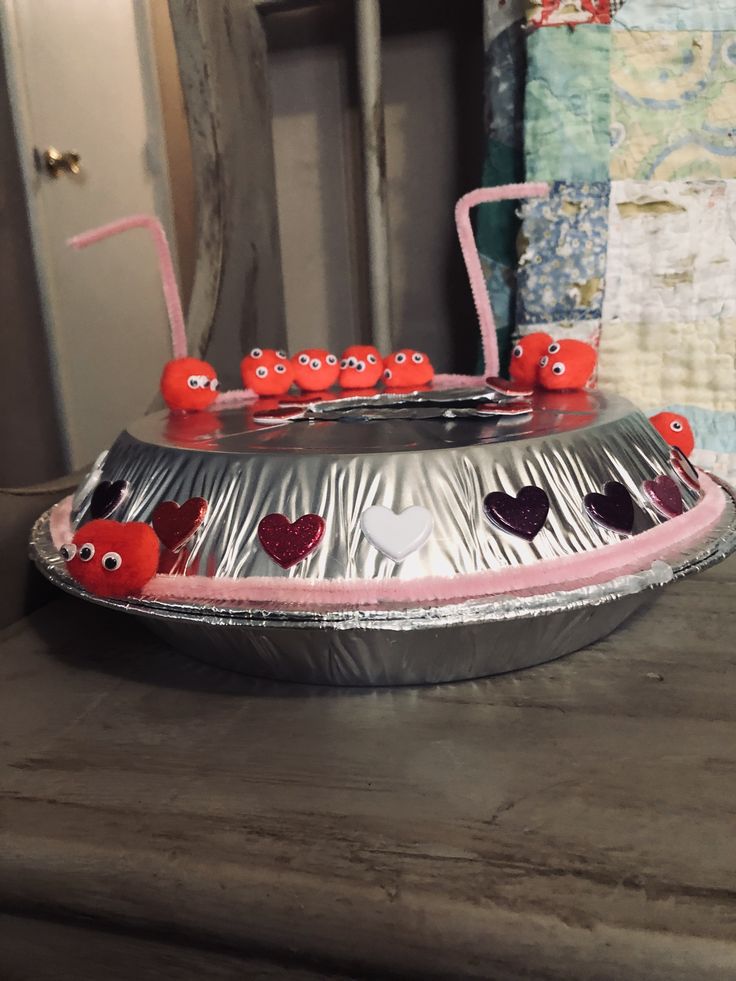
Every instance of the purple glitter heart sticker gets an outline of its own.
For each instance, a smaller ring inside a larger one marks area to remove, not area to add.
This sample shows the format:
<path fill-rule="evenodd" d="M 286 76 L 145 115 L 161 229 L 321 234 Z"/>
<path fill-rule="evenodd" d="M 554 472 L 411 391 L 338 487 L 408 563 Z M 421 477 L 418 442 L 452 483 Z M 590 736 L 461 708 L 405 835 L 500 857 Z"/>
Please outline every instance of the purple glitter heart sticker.
<path fill-rule="evenodd" d="M 682 495 L 675 481 L 669 476 L 663 475 L 651 480 L 645 480 L 642 485 L 642 489 L 653 505 L 661 514 L 668 518 L 673 518 L 683 513 L 683 502 Z"/>
<path fill-rule="evenodd" d="M 515 498 L 503 492 L 491 492 L 485 498 L 483 504 L 485 515 L 493 524 L 505 531 L 529 541 L 533 540 L 545 523 L 549 509 L 549 498 L 545 491 L 540 488 L 530 485 L 522 488 Z"/>
<path fill-rule="evenodd" d="M 610 481 L 603 485 L 603 494 L 591 493 L 585 495 L 584 504 L 587 513 L 594 521 L 611 530 L 622 533 L 630 534 L 633 530 L 634 520 L 634 508 L 631 494 L 620 482 Z"/>
<path fill-rule="evenodd" d="M 93 493 L 90 504 L 90 513 L 93 518 L 106 518 L 115 511 L 128 495 L 129 487 L 128 482 L 124 480 L 119 480 L 113 482 L 103 481 L 98 484 Z"/>

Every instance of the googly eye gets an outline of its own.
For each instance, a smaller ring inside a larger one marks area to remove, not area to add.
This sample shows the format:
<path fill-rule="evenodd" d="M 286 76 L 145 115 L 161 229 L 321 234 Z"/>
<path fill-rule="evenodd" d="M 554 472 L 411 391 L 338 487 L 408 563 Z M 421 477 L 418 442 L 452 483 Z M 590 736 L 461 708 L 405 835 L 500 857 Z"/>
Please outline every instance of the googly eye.
<path fill-rule="evenodd" d="M 77 547 L 72 543 L 64 544 L 59 548 L 59 553 L 65 562 L 71 561 L 77 553 Z"/>
<path fill-rule="evenodd" d="M 540 367 L 544 367 L 548 364 L 549 358 L 545 355 L 540 359 L 539 364 Z"/>
<path fill-rule="evenodd" d="M 362 373 L 365 369 L 365 362 L 361 361 L 358 361 L 355 366 L 355 370 L 360 373 Z"/>
<path fill-rule="evenodd" d="M 256 377 L 261 378 L 266 378 L 268 374 L 268 368 L 264 366 L 260 366 L 255 370 Z"/>
<path fill-rule="evenodd" d="M 187 383 L 188 387 L 193 390 L 199 389 L 200 385 L 200 376 L 193 376 L 188 376 Z"/>
<path fill-rule="evenodd" d="M 399 353 L 395 356 L 395 360 L 397 364 L 403 364 L 406 360 L 406 355 L 403 353 Z"/>
<path fill-rule="evenodd" d="M 316 358 L 311 360 L 310 367 L 315 371 L 320 369 L 322 365 L 321 361 Z"/>
<path fill-rule="evenodd" d="M 310 360 L 308 355 L 304 353 L 298 356 L 298 363 L 302 365 L 308 365 Z"/>
<path fill-rule="evenodd" d="M 210 381 L 211 381 L 209 377 L 205 375 L 200 375 L 200 386 L 202 389 L 206 389 L 210 387 Z"/>
<path fill-rule="evenodd" d="M 566 370 L 566 365 L 561 362 L 556 362 L 552 367 L 552 371 L 554 375 L 560 376 L 564 374 Z"/>
<path fill-rule="evenodd" d="M 348 358 L 347 362 L 347 366 L 350 367 L 354 368 L 357 364 L 357 359 L 352 356 Z"/>
<path fill-rule="evenodd" d="M 420 364 L 422 363 L 424 359 L 422 354 L 418 353 L 414 353 L 412 356 L 412 361 L 416 364 Z"/>
<path fill-rule="evenodd" d="M 385 369 L 383 373 L 385 379 L 390 380 L 392 377 L 392 373 L 390 369 Z"/>
<path fill-rule="evenodd" d="M 249 356 L 256 359 L 260 359 L 262 357 L 263 353 L 262 349 L 256 347 L 252 349 Z"/>
<path fill-rule="evenodd" d="M 670 423 L 670 427 L 672 431 L 678 433 L 682 432 L 684 427 L 680 421 L 675 420 Z"/>
<path fill-rule="evenodd" d="M 209 385 L 210 390 L 215 391 L 219 390 L 219 381 L 216 377 L 210 380 Z"/>
<path fill-rule="evenodd" d="M 85 543 L 79 548 L 78 553 L 79 559 L 84 562 L 88 562 L 95 556 L 95 546 L 91 543 Z"/>
<path fill-rule="evenodd" d="M 347 359 L 342 358 L 340 362 L 340 368 L 344 370 L 348 367 L 348 359 Z"/>
<path fill-rule="evenodd" d="M 278 364 L 274 366 L 274 369 L 276 373 L 282 374 L 286 373 L 286 366 L 282 364 Z"/>
<path fill-rule="evenodd" d="M 287 354 L 284 350 L 280 349 L 276 351 L 276 356 L 280 359 L 285 360 L 289 359 Z"/>
<path fill-rule="evenodd" d="M 560 350 L 560 343 L 555 342 L 548 347 L 548 354 L 557 354 Z"/>
<path fill-rule="evenodd" d="M 512 353 L 512 357 L 516 358 L 520 358 L 523 354 L 523 349 L 521 345 L 517 344 L 513 349 Z"/>
<path fill-rule="evenodd" d="M 369 364 L 374 365 L 376 364 L 378 360 L 376 356 L 372 354 L 368 354 L 366 359 Z"/>
<path fill-rule="evenodd" d="M 104 554 L 102 558 L 102 565 L 105 570 L 112 572 L 118 570 L 122 565 L 122 558 L 118 552 L 111 551 Z"/>
<path fill-rule="evenodd" d="M 329 365 L 333 366 L 337 364 L 337 360 L 336 356 L 332 354 L 328 354 L 326 357 L 326 363 Z"/>

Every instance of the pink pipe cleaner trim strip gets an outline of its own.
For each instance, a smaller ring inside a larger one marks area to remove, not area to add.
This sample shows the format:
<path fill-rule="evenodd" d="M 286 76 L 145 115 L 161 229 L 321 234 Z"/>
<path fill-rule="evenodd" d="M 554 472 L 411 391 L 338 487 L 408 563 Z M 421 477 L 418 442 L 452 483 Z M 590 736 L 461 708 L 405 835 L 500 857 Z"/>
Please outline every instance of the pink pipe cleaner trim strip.
<path fill-rule="evenodd" d="M 253 390 L 247 389 L 242 390 L 231 390 L 218 395 L 214 404 L 214 409 L 222 409 L 235 408 L 239 406 L 254 401 L 260 397 Z"/>
<path fill-rule="evenodd" d="M 470 209 L 480 204 L 527 197 L 542 197 L 549 193 L 548 183 L 538 182 L 505 185 L 496 187 L 477 189 L 466 194 L 457 201 L 455 212 L 456 226 L 480 327 L 485 366 L 484 377 L 499 375 L 499 364 L 496 328 L 489 295 L 470 218 Z"/>
<path fill-rule="evenodd" d="M 188 351 L 184 317 L 170 249 L 164 229 L 158 218 L 148 215 L 139 214 L 129 216 L 79 234 L 67 240 L 67 245 L 78 250 L 128 230 L 138 228 L 147 228 L 152 237 L 157 255 L 161 281 L 167 309 L 172 341 L 172 350 L 174 358 L 187 357 Z"/>
<path fill-rule="evenodd" d="M 726 493 L 716 483 L 701 472 L 704 497 L 689 511 L 631 538 L 576 555 L 541 561 L 531 566 L 498 569 L 452 577 L 429 577 L 412 580 L 305 580 L 258 577 L 241 579 L 156 575 L 141 594 L 147 599 L 200 602 L 208 604 L 264 602 L 325 609 L 349 605 L 360 608 L 389 601 L 407 604 L 426 604 L 555 589 L 571 589 L 608 580 L 627 573 L 641 571 L 673 550 L 699 538 L 714 526 L 725 511 Z M 68 521 L 70 502 L 69 497 L 52 511 L 50 527 L 53 542 L 58 547 L 71 537 Z"/>

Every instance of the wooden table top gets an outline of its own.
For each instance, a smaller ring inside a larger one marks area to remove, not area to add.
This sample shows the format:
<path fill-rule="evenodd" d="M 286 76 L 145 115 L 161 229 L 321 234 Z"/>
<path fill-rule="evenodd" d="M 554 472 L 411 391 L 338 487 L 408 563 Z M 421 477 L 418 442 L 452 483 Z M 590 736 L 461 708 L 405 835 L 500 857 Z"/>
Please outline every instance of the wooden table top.
<path fill-rule="evenodd" d="M 736 561 L 731 562 L 662 592 L 651 607 L 593 648 L 513 676 L 422 689 L 342 690 L 284 686 L 227 674 L 170 651 L 132 619 L 62 597 L 0 635 L 0 915 L 1 978 L 249 978 L 588 979 L 682 981 L 736 978 Z"/>

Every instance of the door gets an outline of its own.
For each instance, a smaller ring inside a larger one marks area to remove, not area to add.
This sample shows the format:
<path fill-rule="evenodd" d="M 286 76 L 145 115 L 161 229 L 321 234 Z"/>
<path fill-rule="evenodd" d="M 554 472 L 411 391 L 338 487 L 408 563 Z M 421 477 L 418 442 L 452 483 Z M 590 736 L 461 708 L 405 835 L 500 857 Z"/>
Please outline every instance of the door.
<path fill-rule="evenodd" d="M 170 356 L 170 339 L 154 251 L 143 229 L 130 232 L 77 253 L 66 246 L 64 240 L 76 233 L 133 212 L 157 213 L 170 233 L 172 227 L 167 170 L 147 3 L 136 0 L 2 0 L 3 33 L 16 129 L 22 158 L 39 283 L 44 308 L 56 406 L 67 441 L 67 464 L 73 468 L 85 464 L 110 443 L 127 422 L 145 412 L 156 394 L 162 365 Z M 53 146 L 61 151 L 76 151 L 80 157 L 79 175 L 62 172 L 55 178 L 34 163 L 34 154 Z"/>

